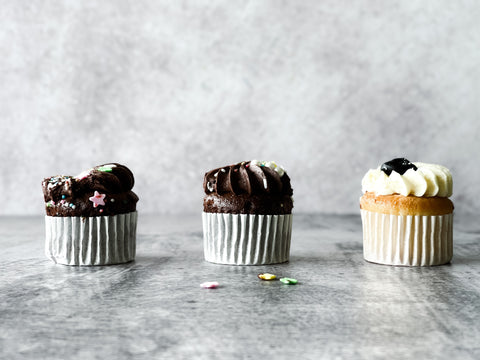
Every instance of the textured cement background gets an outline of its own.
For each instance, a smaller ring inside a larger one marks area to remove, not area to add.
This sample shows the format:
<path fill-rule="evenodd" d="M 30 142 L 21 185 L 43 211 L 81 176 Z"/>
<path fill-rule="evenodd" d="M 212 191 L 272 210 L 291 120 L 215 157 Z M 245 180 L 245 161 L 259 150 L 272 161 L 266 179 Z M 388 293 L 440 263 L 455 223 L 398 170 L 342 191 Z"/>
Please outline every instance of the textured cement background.
<path fill-rule="evenodd" d="M 480 212 L 479 160 L 480 114 L 480 4 L 476 1 L 312 1 L 23 1 L 4 0 L 0 8 L 0 214 L 42 214 L 43 206 L 40 183 L 44 177 L 61 173 L 73 175 L 96 164 L 115 161 L 128 165 L 136 174 L 136 191 L 140 197 L 139 210 L 148 213 L 192 213 L 201 211 L 203 173 L 211 168 L 254 158 L 275 160 L 287 167 L 294 187 L 296 212 L 357 213 L 362 174 L 386 160 L 403 155 L 412 160 L 445 164 L 453 171 L 456 214 Z"/>

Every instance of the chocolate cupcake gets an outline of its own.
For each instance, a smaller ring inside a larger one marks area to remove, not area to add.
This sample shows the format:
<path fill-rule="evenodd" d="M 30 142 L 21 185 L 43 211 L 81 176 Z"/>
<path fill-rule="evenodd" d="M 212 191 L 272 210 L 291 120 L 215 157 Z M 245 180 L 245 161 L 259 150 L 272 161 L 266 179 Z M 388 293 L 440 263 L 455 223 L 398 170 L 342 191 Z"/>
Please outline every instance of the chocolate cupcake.
<path fill-rule="evenodd" d="M 103 265 L 123 263 L 134 260 L 135 255 L 137 214 L 136 205 L 138 198 L 131 190 L 134 184 L 134 178 L 132 172 L 125 166 L 115 163 L 99 165 L 76 176 L 68 176 L 60 175 L 44 179 L 42 183 L 46 213 L 46 243 L 45 252 L 47 256 L 57 263 L 68 265 Z"/>
<path fill-rule="evenodd" d="M 269 162 L 252 160 L 212 170 L 205 174 L 203 187 L 205 192 L 203 214 L 204 250 L 205 259 L 210 262 L 223 264 L 246 265 L 255 265 L 279 263 L 288 261 L 289 257 L 292 223 L 293 193 L 289 178 L 284 169 L 273 162 Z"/>
<path fill-rule="evenodd" d="M 363 228 L 364 257 L 367 261 L 389 265 L 422 266 L 440 265 L 450 262 L 453 254 L 453 203 L 449 198 L 452 194 L 452 175 L 448 169 L 439 165 L 416 162 L 412 163 L 403 157 L 384 163 L 380 168 L 369 170 L 362 180 L 362 189 L 364 193 L 360 200 L 360 204 Z"/>

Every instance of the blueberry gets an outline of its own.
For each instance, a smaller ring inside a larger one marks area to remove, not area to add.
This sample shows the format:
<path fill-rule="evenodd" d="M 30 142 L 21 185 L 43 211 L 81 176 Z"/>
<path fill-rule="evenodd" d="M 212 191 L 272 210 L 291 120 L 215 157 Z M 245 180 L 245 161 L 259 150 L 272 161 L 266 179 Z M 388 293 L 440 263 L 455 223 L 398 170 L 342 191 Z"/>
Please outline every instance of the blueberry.
<path fill-rule="evenodd" d="M 409 169 L 413 168 L 416 172 L 417 168 L 413 163 L 412 163 L 408 160 L 404 158 L 395 158 L 395 159 L 388 161 L 381 165 L 381 170 L 385 172 L 389 177 L 392 171 L 395 171 L 402 175 Z"/>

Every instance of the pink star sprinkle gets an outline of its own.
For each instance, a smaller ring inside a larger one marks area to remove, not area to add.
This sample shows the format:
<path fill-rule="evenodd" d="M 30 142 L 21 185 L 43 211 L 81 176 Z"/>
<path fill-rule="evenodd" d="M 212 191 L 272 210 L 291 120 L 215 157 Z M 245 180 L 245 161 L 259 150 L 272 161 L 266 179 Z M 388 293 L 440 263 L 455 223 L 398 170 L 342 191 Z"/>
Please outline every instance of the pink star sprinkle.
<path fill-rule="evenodd" d="M 93 202 L 93 207 L 95 208 L 100 205 L 105 205 L 104 199 L 106 195 L 98 193 L 98 191 L 95 191 L 93 196 L 88 199 Z"/>
<path fill-rule="evenodd" d="M 219 285 L 219 283 L 215 281 L 211 281 L 213 282 L 205 282 L 201 284 L 200 283 L 200 287 L 207 289 L 214 289 L 218 287 Z"/>

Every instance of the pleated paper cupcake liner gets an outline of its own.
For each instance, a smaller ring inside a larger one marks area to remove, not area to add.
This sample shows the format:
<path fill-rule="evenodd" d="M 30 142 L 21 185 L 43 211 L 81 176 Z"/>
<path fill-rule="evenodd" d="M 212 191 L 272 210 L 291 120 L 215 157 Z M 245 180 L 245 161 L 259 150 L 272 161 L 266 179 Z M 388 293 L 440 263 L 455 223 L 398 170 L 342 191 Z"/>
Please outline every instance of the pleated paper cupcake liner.
<path fill-rule="evenodd" d="M 429 266 L 445 264 L 452 260 L 453 250 L 453 214 L 433 216 L 407 216 L 384 214 L 365 210 L 361 210 L 363 230 L 363 247 L 365 260 L 376 263 L 392 265 L 411 266 Z"/>
<path fill-rule="evenodd" d="M 241 214 L 211 213 L 203 212 L 204 254 L 207 261 L 220 264 L 243 265 L 261 265 L 287 262 L 289 258 L 292 224 L 292 215 L 263 215 Z"/>
<path fill-rule="evenodd" d="M 104 265 L 124 263 L 134 260 L 136 249 L 136 237 L 137 211 L 113 216 L 83 217 L 45 217 L 46 227 L 46 239 L 45 252 L 47 257 L 51 258 L 54 262 L 66 265 Z"/>

